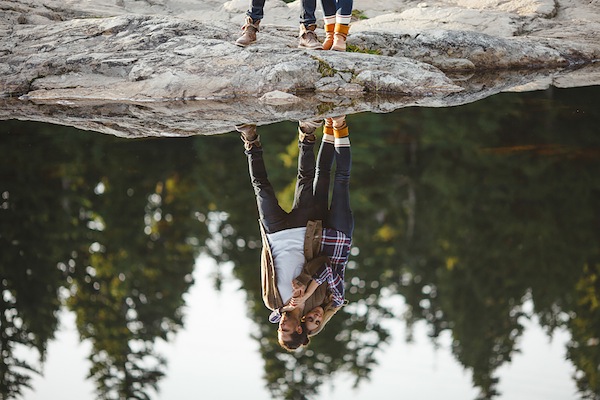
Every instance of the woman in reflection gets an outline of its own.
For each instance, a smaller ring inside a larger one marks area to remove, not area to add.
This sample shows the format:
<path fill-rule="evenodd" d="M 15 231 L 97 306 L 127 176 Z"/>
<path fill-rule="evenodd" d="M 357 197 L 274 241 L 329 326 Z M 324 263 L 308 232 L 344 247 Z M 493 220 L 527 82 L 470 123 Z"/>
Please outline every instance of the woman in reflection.
<path fill-rule="evenodd" d="M 344 303 L 344 273 L 348 258 L 354 224 L 349 198 L 349 183 L 351 163 L 350 144 L 345 116 L 326 119 L 317 162 L 315 162 L 314 147 L 316 141 L 315 130 L 322 123 L 302 120 L 299 124 L 299 150 L 297 183 L 292 210 L 288 213 L 280 207 L 268 178 L 262 155 L 263 151 L 255 125 L 243 125 L 235 127 L 241 134 L 249 164 L 249 171 L 258 206 L 263 246 L 261 257 L 261 278 L 264 304 L 271 310 L 270 321 L 279 323 L 278 340 L 281 346 L 290 351 L 308 343 L 308 334 L 315 335 Z M 335 159 L 336 165 L 331 204 L 329 204 L 330 173 Z"/>

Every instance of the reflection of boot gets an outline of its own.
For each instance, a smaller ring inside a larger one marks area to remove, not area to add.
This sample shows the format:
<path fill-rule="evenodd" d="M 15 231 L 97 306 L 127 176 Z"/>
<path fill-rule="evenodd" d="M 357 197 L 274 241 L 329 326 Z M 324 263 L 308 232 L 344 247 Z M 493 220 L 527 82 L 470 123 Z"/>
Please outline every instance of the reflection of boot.
<path fill-rule="evenodd" d="M 332 118 L 326 118 L 324 121 L 323 132 L 322 141 L 326 143 L 334 144 L 334 135 L 333 122 Z"/>
<path fill-rule="evenodd" d="M 256 131 L 256 125 L 252 124 L 241 124 L 243 125 L 238 125 L 234 128 L 239 132 L 240 132 L 240 136 L 244 144 L 245 149 L 249 151 L 250 150 L 255 147 L 261 148 L 260 138 Z"/>
<path fill-rule="evenodd" d="M 330 50 L 333 44 L 334 36 L 334 31 L 335 25 L 333 22 L 332 24 L 328 24 L 324 25 L 325 33 L 326 34 L 325 39 L 322 46 L 324 51 L 325 50 Z"/>
<path fill-rule="evenodd" d="M 345 120 L 346 115 L 342 115 L 340 116 L 330 118 L 331 122 L 331 126 L 332 126 L 334 130 L 340 130 L 344 128 L 348 128 Z"/>
<path fill-rule="evenodd" d="M 349 25 L 336 23 L 334 30 L 334 35 L 333 44 L 330 50 L 341 51 L 346 51 L 346 42 L 349 30 Z"/>
<path fill-rule="evenodd" d="M 299 39 L 299 43 L 298 47 L 307 49 L 316 50 L 321 50 L 322 46 L 318 39 L 318 38 L 315 32 L 316 24 L 312 24 L 307 27 L 303 24 L 301 24 L 300 27 Z"/>
<path fill-rule="evenodd" d="M 339 147 L 350 146 L 349 137 L 349 132 L 347 124 L 345 120 L 345 115 L 341 115 L 343 116 L 333 117 L 332 120 L 333 132 L 335 139 L 335 146 Z"/>
<path fill-rule="evenodd" d="M 299 137 L 299 141 L 303 143 L 315 143 L 316 139 L 316 135 L 314 133 L 317 128 L 321 126 L 323 122 L 320 120 L 307 120 L 305 121 L 299 121 L 299 126 L 298 131 Z"/>
<path fill-rule="evenodd" d="M 242 47 L 246 47 L 250 44 L 255 42 L 257 38 L 257 33 L 259 29 L 260 20 L 254 21 L 248 16 L 246 19 L 245 25 L 242 27 L 243 33 L 236 41 L 235 44 Z"/>

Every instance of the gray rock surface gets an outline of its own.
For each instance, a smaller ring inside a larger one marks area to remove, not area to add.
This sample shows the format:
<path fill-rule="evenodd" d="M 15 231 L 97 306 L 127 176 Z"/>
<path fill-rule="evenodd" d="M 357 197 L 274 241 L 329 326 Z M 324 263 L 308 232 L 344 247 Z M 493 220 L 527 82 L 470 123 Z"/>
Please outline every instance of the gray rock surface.
<path fill-rule="evenodd" d="M 136 0 L 58 1 L 23 0 L 19 2 L 0 1 L 0 97 L 4 97 L 0 111 L 0 119 L 17 118 L 57 123 L 126 137 L 213 134 L 231 131 L 233 124 L 244 122 L 270 123 L 288 119 L 301 119 L 364 111 L 385 112 L 405 106 L 447 106 L 471 102 L 504 90 L 535 90 L 554 85 L 565 87 L 599 84 L 600 45 L 597 39 L 600 25 L 600 3 L 581 0 L 520 0 L 516 1 L 466 0 L 423 2 L 396 0 L 354 0 L 358 19 L 352 23 L 349 43 L 355 52 L 308 51 L 297 48 L 297 24 L 301 0 L 287 4 L 280 0 L 268 0 L 257 44 L 242 49 L 234 45 L 249 0 Z"/>

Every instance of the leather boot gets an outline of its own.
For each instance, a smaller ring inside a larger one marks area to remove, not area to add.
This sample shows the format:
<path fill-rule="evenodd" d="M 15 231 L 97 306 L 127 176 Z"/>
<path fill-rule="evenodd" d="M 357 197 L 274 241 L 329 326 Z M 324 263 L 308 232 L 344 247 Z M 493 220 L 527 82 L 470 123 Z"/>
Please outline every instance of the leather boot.
<path fill-rule="evenodd" d="M 321 50 L 322 46 L 318 39 L 318 38 L 315 32 L 316 24 L 312 24 L 307 27 L 303 24 L 300 25 L 299 39 L 299 43 L 298 47 L 313 50 Z"/>
<path fill-rule="evenodd" d="M 334 37 L 333 44 L 330 50 L 341 51 L 346 51 L 346 41 L 349 30 L 349 25 L 341 24 L 336 24 L 334 30 Z"/>
<path fill-rule="evenodd" d="M 333 119 L 331 118 L 325 118 L 324 122 L 323 133 L 324 135 L 328 135 L 332 136 L 334 135 L 333 126 Z"/>
<path fill-rule="evenodd" d="M 334 32 L 335 24 L 326 24 L 324 25 L 325 35 L 326 33 L 325 39 L 322 46 L 324 51 L 325 50 L 330 50 L 333 44 L 334 36 Z"/>
<path fill-rule="evenodd" d="M 256 131 L 256 124 L 243 124 L 241 125 L 236 125 L 235 128 L 240 133 L 240 137 L 244 143 L 244 148 L 248 151 L 255 147 L 261 147 L 260 138 Z"/>
<path fill-rule="evenodd" d="M 245 25 L 242 28 L 243 34 L 236 40 L 235 44 L 242 47 L 245 47 L 255 42 L 257 38 L 257 33 L 259 29 L 260 20 L 254 21 L 248 16 L 246 19 Z"/>
<path fill-rule="evenodd" d="M 299 121 L 298 133 L 299 135 L 299 142 L 310 144 L 314 144 L 316 140 L 316 136 L 314 132 L 323 124 L 323 120 L 307 120 L 303 121 Z"/>
<path fill-rule="evenodd" d="M 341 131 L 345 129 L 346 129 L 347 132 L 347 124 L 345 118 L 347 117 L 344 115 L 340 115 L 342 116 L 332 117 L 331 120 L 332 126 L 334 131 Z"/>

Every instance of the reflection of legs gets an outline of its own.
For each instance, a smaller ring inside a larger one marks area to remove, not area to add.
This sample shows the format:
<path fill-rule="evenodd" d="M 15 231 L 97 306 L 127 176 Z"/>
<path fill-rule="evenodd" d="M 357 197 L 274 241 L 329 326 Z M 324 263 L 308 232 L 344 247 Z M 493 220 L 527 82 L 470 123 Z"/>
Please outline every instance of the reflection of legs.
<path fill-rule="evenodd" d="M 268 178 L 263 158 L 263 154 L 262 147 L 255 147 L 245 152 L 248 159 L 250 177 L 254 190 L 258 209 L 261 220 L 267 232 L 273 233 L 284 228 L 287 213 L 280 207 L 273 188 Z"/>
<path fill-rule="evenodd" d="M 306 223 L 311 219 L 314 205 L 314 199 L 312 190 L 315 174 L 314 142 L 305 142 L 299 142 L 298 173 L 294 197 L 294 201 L 290 215 L 288 227 L 291 228 L 306 226 Z"/>
<path fill-rule="evenodd" d="M 315 172 L 314 142 L 308 143 L 299 142 L 298 171 L 294 200 L 292 208 L 293 209 L 312 207 L 313 194 L 312 190 Z"/>
<path fill-rule="evenodd" d="M 336 169 L 333 188 L 332 201 L 328 217 L 327 226 L 342 232 L 349 237 L 352 236 L 354 225 L 353 215 L 350 207 L 349 188 L 351 164 L 351 155 L 350 142 L 348 136 L 348 129 L 343 118 L 336 118 L 334 121 L 335 151 Z"/>
<path fill-rule="evenodd" d="M 349 188 L 351 157 L 350 147 L 341 147 L 336 149 L 336 168 L 331 206 L 327 226 L 345 233 L 348 237 L 352 236 L 354 225 L 353 215 L 350 207 Z"/>
<path fill-rule="evenodd" d="M 323 136 L 317 159 L 317 168 L 314 189 L 314 193 L 316 209 L 315 219 L 326 220 L 327 213 L 329 205 L 329 197 L 330 175 L 335 153 L 334 146 L 333 128 L 331 124 L 331 119 L 327 119 L 323 131 Z"/>

